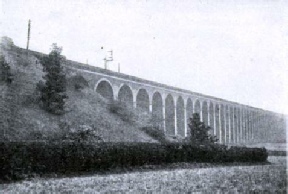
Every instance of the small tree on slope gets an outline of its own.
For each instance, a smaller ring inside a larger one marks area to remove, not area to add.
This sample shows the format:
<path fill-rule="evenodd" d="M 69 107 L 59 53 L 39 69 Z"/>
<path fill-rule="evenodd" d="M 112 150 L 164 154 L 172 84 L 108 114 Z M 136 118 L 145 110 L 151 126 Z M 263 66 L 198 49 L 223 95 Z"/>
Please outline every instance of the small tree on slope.
<path fill-rule="evenodd" d="M 40 88 L 41 94 L 41 100 L 43 104 L 43 108 L 49 112 L 55 114 L 63 114 L 64 112 L 65 99 L 69 96 L 66 95 L 66 78 L 65 74 L 61 65 L 61 62 L 65 59 L 63 58 L 65 57 L 61 56 L 62 48 L 56 46 L 58 45 L 54 43 L 52 47 L 51 51 L 48 56 L 44 56 L 41 60 L 41 62 L 43 66 L 43 70 L 47 74 L 43 77 L 46 82 L 45 82 L 44 86 Z"/>
<path fill-rule="evenodd" d="M 3 81 L 9 84 L 12 82 L 13 78 L 12 79 L 11 69 L 9 65 L 6 61 L 4 55 L 3 56 L 0 52 L 0 81 Z"/>
<path fill-rule="evenodd" d="M 190 140 L 192 144 L 201 144 L 199 145 L 215 143 L 219 140 L 216 138 L 217 137 L 210 134 L 209 135 L 209 131 L 212 129 L 208 126 L 205 126 L 205 123 L 200 121 L 200 117 L 198 113 L 194 113 L 192 117 L 192 118 L 189 119 L 190 121 L 188 125 L 189 126 L 191 135 L 190 136 Z"/>

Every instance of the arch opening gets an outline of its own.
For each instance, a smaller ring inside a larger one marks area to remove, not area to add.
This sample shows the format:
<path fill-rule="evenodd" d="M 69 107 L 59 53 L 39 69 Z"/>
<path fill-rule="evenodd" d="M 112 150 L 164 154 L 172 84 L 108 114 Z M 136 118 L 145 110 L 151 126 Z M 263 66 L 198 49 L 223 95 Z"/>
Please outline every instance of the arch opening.
<path fill-rule="evenodd" d="M 225 135 L 226 127 L 225 119 L 226 111 L 225 106 L 222 104 L 220 108 L 221 108 L 221 112 L 220 116 L 221 124 L 220 122 L 221 128 L 220 126 L 221 131 L 220 134 L 221 132 L 220 138 L 220 142 L 224 144 L 226 143 L 225 141 L 225 137 L 226 133 Z"/>
<path fill-rule="evenodd" d="M 233 121 L 233 107 L 230 107 L 229 112 L 230 127 L 230 141 L 232 141 L 228 143 L 233 143 L 234 141 L 234 135 L 233 130 L 234 132 L 234 128 L 233 124 L 234 126 Z"/>
<path fill-rule="evenodd" d="M 169 93 L 165 100 L 165 126 L 167 134 L 171 135 L 175 135 L 175 107 L 173 98 Z"/>
<path fill-rule="evenodd" d="M 113 90 L 111 84 L 107 81 L 104 80 L 100 81 L 97 85 L 96 92 L 99 94 L 104 98 L 109 100 L 113 100 Z"/>
<path fill-rule="evenodd" d="M 240 141 L 241 143 L 241 129 L 242 131 L 241 123 L 242 117 L 240 107 L 237 112 L 238 117 L 237 122 L 238 120 L 238 127 L 237 125 L 238 130 L 238 134 L 237 132 L 238 138 L 237 137 L 239 143 Z"/>
<path fill-rule="evenodd" d="M 128 87 L 125 83 L 120 89 L 118 95 L 118 100 L 123 104 L 124 104 L 129 107 L 133 107 L 133 95 L 132 91 L 129 86 Z"/>
<path fill-rule="evenodd" d="M 238 118 L 237 109 L 235 106 L 234 111 L 234 115 L 233 113 L 234 119 L 234 124 L 233 129 L 234 127 L 233 133 L 234 143 L 237 143 L 238 142 L 237 137 L 238 139 Z"/>
<path fill-rule="evenodd" d="M 189 98 L 188 97 L 186 108 L 187 114 L 186 112 L 187 116 L 188 121 L 191 117 L 192 119 L 193 113 L 193 101 Z"/>
<path fill-rule="evenodd" d="M 140 110 L 145 112 L 149 112 L 149 96 L 146 90 L 144 89 L 140 89 L 137 94 L 136 99 L 136 108 Z"/>
<path fill-rule="evenodd" d="M 214 124 L 214 111 L 213 104 L 214 103 L 210 102 L 209 109 L 210 121 L 210 125 L 208 125 L 212 128 L 211 129 L 210 133 L 214 135 L 216 135 L 216 130 Z"/>
<path fill-rule="evenodd" d="M 220 110 L 220 106 L 217 104 L 215 107 L 215 112 L 216 126 L 216 130 L 215 128 L 217 139 L 219 139 L 220 142 L 220 116 L 219 112 Z"/>
<path fill-rule="evenodd" d="M 163 122 L 163 106 L 162 97 L 160 93 L 159 92 L 155 92 L 153 95 L 152 100 L 152 121 L 153 125 L 158 127 L 162 129 L 164 129 Z"/>
<path fill-rule="evenodd" d="M 182 136 L 183 138 L 185 135 L 185 128 L 184 111 L 184 101 L 182 97 L 180 95 L 177 100 L 176 109 L 177 107 L 177 113 L 176 111 L 177 115 L 176 114 L 177 118 L 177 130 L 178 134 Z"/>
<path fill-rule="evenodd" d="M 230 131 L 229 126 L 229 108 L 227 104 L 225 107 L 225 134 L 224 138 L 225 136 L 224 141 L 225 143 L 229 143 L 229 129 Z"/>
<path fill-rule="evenodd" d="M 206 101 L 204 101 L 202 107 L 202 111 L 203 119 L 202 119 L 206 126 L 208 126 L 208 105 Z"/>
<path fill-rule="evenodd" d="M 196 99 L 195 103 L 194 107 L 195 105 L 194 109 L 194 113 L 198 113 L 200 116 L 201 109 L 200 102 L 201 101 L 197 100 Z"/>

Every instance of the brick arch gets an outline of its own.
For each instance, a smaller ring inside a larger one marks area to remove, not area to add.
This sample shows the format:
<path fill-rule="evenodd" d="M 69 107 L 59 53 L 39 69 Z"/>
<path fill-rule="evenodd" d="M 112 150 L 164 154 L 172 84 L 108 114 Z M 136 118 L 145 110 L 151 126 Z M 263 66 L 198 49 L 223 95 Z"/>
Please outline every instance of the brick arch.
<path fill-rule="evenodd" d="M 229 143 L 229 139 L 231 134 L 230 133 L 229 119 L 230 121 L 229 117 L 230 119 L 230 110 L 228 105 L 225 105 L 225 116 L 224 114 L 225 118 L 225 137 L 224 141 L 225 143 Z"/>
<path fill-rule="evenodd" d="M 175 105 L 173 96 L 170 94 L 168 94 L 165 99 L 165 126 L 167 134 L 171 135 L 175 135 Z"/>
<path fill-rule="evenodd" d="M 234 126 L 233 113 L 234 109 L 233 106 L 230 106 L 229 111 L 229 123 L 230 121 L 229 128 L 230 126 L 229 130 L 230 136 L 229 143 L 233 143 L 234 141 Z"/>
<path fill-rule="evenodd" d="M 225 143 L 225 115 L 226 109 L 225 111 L 225 106 L 224 104 L 220 104 L 221 109 L 220 118 L 221 122 L 220 133 L 221 134 L 219 138 L 220 139 L 220 143 Z"/>
<path fill-rule="evenodd" d="M 210 121 L 210 125 L 209 125 L 211 128 L 211 133 L 213 133 L 213 135 L 216 135 L 216 129 L 214 124 L 215 122 L 215 115 L 214 106 L 213 102 L 210 102 L 209 105 L 209 112 L 208 110 Z"/>
<path fill-rule="evenodd" d="M 233 129 L 233 135 L 234 143 L 238 143 L 238 130 L 239 132 L 238 123 L 239 123 L 238 118 L 239 120 L 238 116 L 239 117 L 238 113 L 238 109 L 236 107 L 232 108 L 234 109 L 233 116 L 233 121 L 234 119 L 233 126 L 234 131 Z"/>
<path fill-rule="evenodd" d="M 203 121 L 207 127 L 208 125 L 208 105 L 207 101 L 203 101 L 202 105 L 202 109 Z"/>
<path fill-rule="evenodd" d="M 130 107 L 133 107 L 133 94 L 132 89 L 129 85 L 125 84 L 121 84 L 118 94 L 118 100 L 122 103 Z"/>
<path fill-rule="evenodd" d="M 241 133 L 242 128 L 241 124 L 242 125 L 241 121 L 242 121 L 241 109 L 239 106 L 237 109 L 237 142 L 241 142 L 241 135 L 242 131 Z"/>
<path fill-rule="evenodd" d="M 113 90 L 111 82 L 107 79 L 105 78 L 103 78 L 99 80 L 96 84 L 94 88 L 94 92 L 95 91 L 103 97 L 109 100 L 113 100 L 114 94 L 113 95 Z"/>
<path fill-rule="evenodd" d="M 189 119 L 192 118 L 193 114 L 193 102 L 190 97 L 189 99 L 188 97 L 186 105 L 187 117 L 188 123 L 189 121 Z"/>
<path fill-rule="evenodd" d="M 201 112 L 201 103 L 199 99 L 197 99 L 195 100 L 194 109 L 194 113 L 198 113 L 200 116 Z"/>
<path fill-rule="evenodd" d="M 182 136 L 184 137 L 185 135 L 185 118 L 184 113 L 185 115 L 184 111 L 185 107 L 183 98 L 180 96 L 179 96 L 176 103 L 176 108 L 177 112 L 176 110 L 177 126 L 177 133 Z"/>
<path fill-rule="evenodd" d="M 163 102 L 162 97 L 160 92 L 157 91 L 153 93 L 152 98 L 152 116 L 153 124 L 156 124 L 157 126 L 161 126 L 162 130 L 164 127 L 163 125 L 162 127 L 163 121 Z"/>
<path fill-rule="evenodd" d="M 137 93 L 136 100 L 136 108 L 143 111 L 148 112 L 149 112 L 149 106 L 150 102 L 149 99 L 149 95 L 146 89 L 142 88 L 140 88 Z"/>
<path fill-rule="evenodd" d="M 215 128 L 217 139 L 219 139 L 220 142 L 220 126 L 221 128 L 220 121 L 220 116 L 219 112 L 220 110 L 220 106 L 219 104 L 215 104 L 215 116 L 216 130 Z"/>

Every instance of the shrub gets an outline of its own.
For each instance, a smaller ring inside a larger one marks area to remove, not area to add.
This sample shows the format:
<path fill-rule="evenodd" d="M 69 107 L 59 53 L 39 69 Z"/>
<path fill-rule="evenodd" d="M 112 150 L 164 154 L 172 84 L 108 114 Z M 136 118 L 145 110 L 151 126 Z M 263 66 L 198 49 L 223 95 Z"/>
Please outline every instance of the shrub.
<path fill-rule="evenodd" d="M 167 142 L 165 136 L 166 138 L 165 132 L 158 127 L 148 126 L 146 127 L 142 127 L 141 130 L 143 131 L 151 137 L 157 140 L 161 143 L 165 143 Z"/>
<path fill-rule="evenodd" d="M 5 58 L 0 52 L 0 81 L 3 81 L 9 84 L 12 83 L 13 79 L 13 77 L 11 71 L 10 65 L 6 62 Z"/>
<path fill-rule="evenodd" d="M 0 156 L 1 175 L 0 180 L 12 180 L 25 177 L 30 174 L 37 173 L 35 174 L 56 173 L 65 174 L 92 171 L 102 171 L 117 167 L 129 167 L 145 165 L 155 165 L 179 162 L 265 162 L 268 156 L 266 148 L 250 148 L 232 147 L 229 149 L 225 146 L 218 145 L 198 146 L 189 144 L 173 143 L 162 144 L 152 143 L 103 143 L 93 144 L 77 142 L 59 142 L 32 142 L 28 143 L 18 142 L 10 142 L 0 143 Z"/>
<path fill-rule="evenodd" d="M 89 85 L 87 80 L 81 75 L 77 75 L 73 77 L 69 80 L 73 80 L 75 90 L 79 90 L 78 91 L 88 87 Z"/>
<path fill-rule="evenodd" d="M 132 109 L 131 109 L 123 103 L 122 103 L 118 101 L 111 101 L 109 105 L 109 109 L 111 113 L 118 115 L 123 121 L 128 122 L 135 122 L 136 120 L 136 116 Z"/>
<path fill-rule="evenodd" d="M 215 137 L 217 136 L 213 136 L 208 132 L 212 129 L 210 127 L 205 125 L 205 123 L 200 121 L 200 117 L 198 113 L 194 113 L 192 118 L 190 118 L 190 122 L 188 125 L 190 129 L 190 139 L 191 143 L 196 144 L 213 144 L 217 142 L 219 140 Z"/>
<path fill-rule="evenodd" d="M 103 140 L 97 133 L 97 129 L 94 128 L 96 127 L 92 127 L 87 125 L 80 125 L 79 128 L 73 131 L 70 131 L 70 133 L 68 135 L 69 140 L 71 140 L 75 141 L 79 143 L 81 142 L 98 141 L 103 141 Z"/>
<path fill-rule="evenodd" d="M 1 38 L 0 44 L 1 48 L 2 46 L 7 49 L 11 49 L 14 45 L 13 40 L 10 38 L 6 36 L 2 37 Z"/>
<path fill-rule="evenodd" d="M 78 126 L 74 124 L 74 126 L 77 126 L 77 128 L 72 128 L 72 124 L 65 121 L 61 121 L 59 124 L 59 131 L 61 131 L 57 133 L 48 140 L 53 141 L 61 141 L 66 140 L 66 141 L 82 143 L 93 142 L 102 142 L 103 140 L 99 134 L 98 135 L 98 130 L 95 126 L 83 125 L 78 125 Z"/>

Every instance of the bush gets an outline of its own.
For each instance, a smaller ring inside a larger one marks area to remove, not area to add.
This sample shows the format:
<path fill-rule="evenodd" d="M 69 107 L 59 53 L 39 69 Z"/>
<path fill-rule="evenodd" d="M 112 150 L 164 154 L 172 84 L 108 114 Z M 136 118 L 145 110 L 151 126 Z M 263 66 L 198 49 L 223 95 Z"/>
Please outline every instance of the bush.
<path fill-rule="evenodd" d="M 79 90 L 78 91 L 83 89 L 89 87 L 88 81 L 81 75 L 77 75 L 72 77 L 69 79 L 73 82 L 75 90 Z"/>
<path fill-rule="evenodd" d="M 199 145 L 208 144 L 213 144 L 217 142 L 219 140 L 215 137 L 217 136 L 213 136 L 208 132 L 212 129 L 210 128 L 212 127 L 206 126 L 204 122 L 201 122 L 200 117 L 198 113 L 194 113 L 192 117 L 191 119 L 190 117 L 190 122 L 188 125 L 190 129 L 190 140 L 192 144 L 201 144 Z"/>
<path fill-rule="evenodd" d="M 161 143 L 165 143 L 167 142 L 165 136 L 166 138 L 165 132 L 158 127 L 149 126 L 147 127 L 142 127 L 141 130 L 143 131 L 151 137 L 157 140 Z"/>
<path fill-rule="evenodd" d="M 125 104 L 118 101 L 111 101 L 109 105 L 109 111 L 114 114 L 118 115 L 123 121 L 128 122 L 135 122 L 136 120 L 136 116 L 132 109 L 131 109 L 125 105 Z"/>
<path fill-rule="evenodd" d="M 2 81 L 9 84 L 12 83 L 13 79 L 12 72 L 11 74 L 11 69 L 10 65 L 6 62 L 5 58 L 0 52 L 0 81 Z"/>
<path fill-rule="evenodd" d="M 64 121 L 61 121 L 58 126 L 59 128 L 59 132 L 56 133 L 49 137 L 49 140 L 52 141 L 67 141 L 80 143 L 97 142 L 102 142 L 103 140 L 99 134 L 99 130 L 93 125 L 92 126 L 88 125 L 82 125 L 72 124 L 68 122 Z M 72 127 L 73 125 L 74 127 L 74 128 Z"/>
<path fill-rule="evenodd" d="M 1 36 L 0 46 L 6 48 L 7 49 L 11 49 L 14 45 L 13 40 L 10 38 L 6 36 L 2 37 Z"/>
<path fill-rule="evenodd" d="M 268 156 L 266 148 L 250 148 L 232 147 L 228 150 L 226 146 L 219 145 L 199 146 L 194 146 L 190 144 L 170 143 L 166 144 L 148 143 L 107 143 L 89 144 L 81 142 L 61 142 L 34 142 L 30 143 L 16 142 L 10 142 L 0 143 L 0 148 L 1 158 L 0 156 L 1 175 L 0 180 L 13 180 L 26 177 L 26 175 L 33 174 L 57 173 L 64 174 L 92 171 L 102 171 L 117 167 L 129 167 L 145 165 L 155 165 L 179 162 L 265 162 Z"/>

